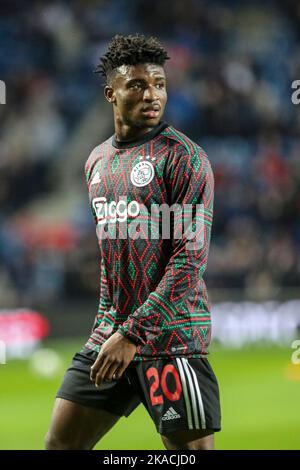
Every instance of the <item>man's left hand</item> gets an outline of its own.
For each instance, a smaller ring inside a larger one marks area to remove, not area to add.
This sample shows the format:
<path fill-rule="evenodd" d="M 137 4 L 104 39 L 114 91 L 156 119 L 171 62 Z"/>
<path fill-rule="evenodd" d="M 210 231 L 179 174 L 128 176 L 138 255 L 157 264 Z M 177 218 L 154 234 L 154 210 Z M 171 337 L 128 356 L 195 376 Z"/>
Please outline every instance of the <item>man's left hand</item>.
<path fill-rule="evenodd" d="M 103 381 L 111 381 L 114 379 L 118 379 L 121 377 L 125 370 L 133 359 L 136 352 L 137 346 L 117 331 L 102 345 L 96 361 L 91 368 L 90 379 L 95 382 L 96 387 L 99 387 Z"/>

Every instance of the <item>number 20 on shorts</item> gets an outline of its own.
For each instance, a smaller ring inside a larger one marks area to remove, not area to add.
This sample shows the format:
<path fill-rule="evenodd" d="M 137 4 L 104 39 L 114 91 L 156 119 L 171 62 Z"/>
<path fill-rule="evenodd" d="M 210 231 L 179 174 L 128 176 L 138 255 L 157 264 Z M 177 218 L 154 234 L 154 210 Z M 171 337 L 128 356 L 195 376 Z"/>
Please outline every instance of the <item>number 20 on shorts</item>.
<path fill-rule="evenodd" d="M 179 375 L 175 367 L 171 364 L 166 364 L 163 369 L 160 378 L 157 368 L 151 367 L 147 370 L 146 375 L 149 381 L 154 377 L 154 380 L 150 387 L 150 397 L 152 406 L 163 404 L 164 400 L 163 394 L 170 401 L 176 401 L 180 398 L 182 390 L 181 384 L 180 380 Z M 167 384 L 167 378 L 168 374 L 172 374 L 175 382 L 175 391 L 170 391 Z M 155 394 L 158 390 L 161 385 L 162 394 Z"/>

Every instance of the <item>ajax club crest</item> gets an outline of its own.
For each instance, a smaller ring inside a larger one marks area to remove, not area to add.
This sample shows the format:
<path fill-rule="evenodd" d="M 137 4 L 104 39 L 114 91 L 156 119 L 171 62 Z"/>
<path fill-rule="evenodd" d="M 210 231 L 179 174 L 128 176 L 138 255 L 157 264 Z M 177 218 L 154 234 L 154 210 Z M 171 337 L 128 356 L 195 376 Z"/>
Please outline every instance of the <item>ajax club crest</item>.
<path fill-rule="evenodd" d="M 151 182 L 154 176 L 154 168 L 152 163 L 148 161 L 141 161 L 134 166 L 131 172 L 131 176 L 130 176 L 132 184 L 138 187 L 142 187 L 145 186 Z"/>

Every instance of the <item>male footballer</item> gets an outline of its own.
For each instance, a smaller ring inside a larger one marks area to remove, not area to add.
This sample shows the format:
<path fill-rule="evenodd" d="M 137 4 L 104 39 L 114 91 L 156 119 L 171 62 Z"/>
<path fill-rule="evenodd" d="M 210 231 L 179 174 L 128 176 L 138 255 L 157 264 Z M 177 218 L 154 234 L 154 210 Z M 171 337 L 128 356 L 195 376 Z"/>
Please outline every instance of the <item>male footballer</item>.
<path fill-rule="evenodd" d="M 167 86 L 164 65 L 169 56 L 157 38 L 147 38 L 141 35 L 119 36 L 114 37 L 96 69 L 106 78 L 105 97 L 113 107 L 115 134 L 92 151 L 85 165 L 86 181 L 100 249 L 100 296 L 98 312 L 89 338 L 81 350 L 75 354 L 57 394 L 51 424 L 46 439 L 46 449 L 91 449 L 117 422 L 122 416 L 128 416 L 142 401 L 167 449 L 209 450 L 214 448 L 214 432 L 221 430 L 218 383 L 207 358 L 211 334 L 210 309 L 203 275 L 207 264 L 212 221 L 214 185 L 211 166 L 203 149 L 181 132 L 162 120 L 167 98 Z"/>

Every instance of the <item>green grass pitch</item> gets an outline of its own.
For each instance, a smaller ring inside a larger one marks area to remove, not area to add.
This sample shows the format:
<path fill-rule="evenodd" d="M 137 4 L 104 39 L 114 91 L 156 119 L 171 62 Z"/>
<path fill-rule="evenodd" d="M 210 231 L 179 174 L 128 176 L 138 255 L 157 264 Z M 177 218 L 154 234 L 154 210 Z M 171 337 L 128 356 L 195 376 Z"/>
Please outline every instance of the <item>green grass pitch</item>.
<path fill-rule="evenodd" d="M 255 345 L 240 350 L 226 349 L 212 345 L 209 359 L 219 380 L 221 396 L 222 414 L 222 431 L 216 435 L 216 449 L 300 449 L 300 365 L 291 365 L 292 349 L 288 346 L 282 347 Z M 49 422 L 55 393 L 59 385 L 64 369 L 69 363 L 72 356 L 82 344 L 81 340 L 69 342 L 47 342 L 42 346 L 53 348 L 63 359 L 63 368 L 56 376 L 49 379 L 34 374 L 29 367 L 29 361 L 10 360 L 4 365 L 0 365 L 0 379 L 1 389 L 0 412 L 1 421 L 0 432 L 0 449 L 43 449 L 43 441 Z M 151 450 L 164 449 L 152 422 L 141 405 L 129 418 L 122 418 L 96 448 L 110 450 L 140 449 Z"/>

